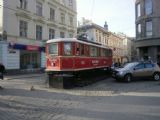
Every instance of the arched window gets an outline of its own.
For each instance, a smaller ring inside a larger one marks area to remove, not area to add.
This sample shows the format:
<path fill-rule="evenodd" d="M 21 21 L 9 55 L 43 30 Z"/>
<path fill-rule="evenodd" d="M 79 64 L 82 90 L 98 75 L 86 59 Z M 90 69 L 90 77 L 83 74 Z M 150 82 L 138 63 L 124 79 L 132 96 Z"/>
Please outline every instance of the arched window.
<path fill-rule="evenodd" d="M 148 15 L 152 14 L 152 0 L 145 0 L 145 14 Z"/>

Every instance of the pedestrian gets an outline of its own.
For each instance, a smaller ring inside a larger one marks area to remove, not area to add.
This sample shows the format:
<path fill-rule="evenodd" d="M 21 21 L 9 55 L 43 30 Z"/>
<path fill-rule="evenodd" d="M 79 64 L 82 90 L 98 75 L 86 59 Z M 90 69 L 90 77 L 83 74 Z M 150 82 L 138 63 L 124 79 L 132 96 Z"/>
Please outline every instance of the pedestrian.
<path fill-rule="evenodd" d="M 2 79 L 3 81 L 4 77 L 5 69 L 4 65 L 0 63 L 0 79 Z"/>

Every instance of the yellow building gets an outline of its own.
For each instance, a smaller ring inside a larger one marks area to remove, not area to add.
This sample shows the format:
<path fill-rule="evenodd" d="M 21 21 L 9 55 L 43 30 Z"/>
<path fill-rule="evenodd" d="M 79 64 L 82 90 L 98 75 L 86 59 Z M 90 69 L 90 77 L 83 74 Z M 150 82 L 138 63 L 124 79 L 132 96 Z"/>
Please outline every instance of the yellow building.
<path fill-rule="evenodd" d="M 124 49 L 123 38 L 119 37 L 117 34 L 110 32 L 109 31 L 108 43 L 108 47 L 110 47 L 113 51 L 113 62 L 116 63 L 114 62 L 118 62 L 122 63 L 122 61 L 124 54 Z"/>

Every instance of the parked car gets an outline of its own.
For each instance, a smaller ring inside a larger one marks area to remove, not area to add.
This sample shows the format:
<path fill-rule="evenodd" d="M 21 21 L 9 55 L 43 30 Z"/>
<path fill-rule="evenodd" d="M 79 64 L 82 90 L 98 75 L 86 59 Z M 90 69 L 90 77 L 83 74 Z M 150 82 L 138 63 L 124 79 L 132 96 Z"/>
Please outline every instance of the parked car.
<path fill-rule="evenodd" d="M 123 80 L 127 82 L 131 82 L 133 79 L 134 78 L 143 78 L 147 77 L 146 78 L 150 77 L 154 79 L 155 81 L 159 81 L 160 79 L 160 68 L 157 64 L 149 62 L 131 62 L 133 63 L 128 63 L 124 66 L 121 68 L 116 69 L 113 71 L 112 72 L 112 77 L 116 79 L 117 80 Z"/>

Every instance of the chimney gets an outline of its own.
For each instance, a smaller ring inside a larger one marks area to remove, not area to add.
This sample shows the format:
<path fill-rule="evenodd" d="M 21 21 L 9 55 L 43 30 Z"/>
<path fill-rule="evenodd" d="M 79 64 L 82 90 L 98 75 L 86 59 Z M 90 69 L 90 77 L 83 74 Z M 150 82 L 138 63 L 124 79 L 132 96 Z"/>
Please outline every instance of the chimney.
<path fill-rule="evenodd" d="M 106 20 L 105 22 L 104 28 L 107 32 L 108 30 L 108 26 Z"/>

